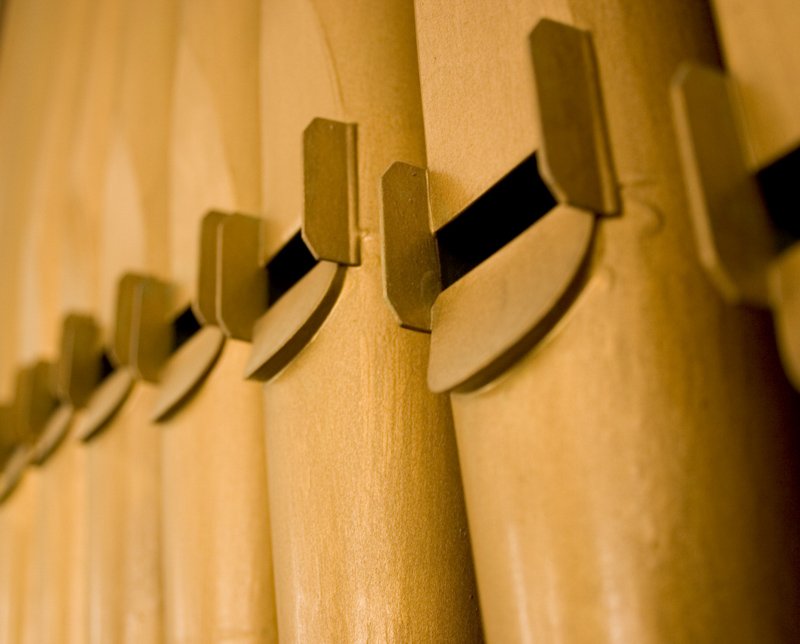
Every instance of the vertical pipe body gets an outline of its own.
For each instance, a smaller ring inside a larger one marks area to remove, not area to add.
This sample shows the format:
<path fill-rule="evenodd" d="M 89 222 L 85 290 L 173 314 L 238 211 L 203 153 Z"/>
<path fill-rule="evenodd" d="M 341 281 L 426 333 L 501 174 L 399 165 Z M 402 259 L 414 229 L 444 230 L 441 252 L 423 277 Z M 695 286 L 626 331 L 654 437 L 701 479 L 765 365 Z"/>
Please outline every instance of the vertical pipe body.
<path fill-rule="evenodd" d="M 160 439 L 156 426 L 145 421 L 155 399 L 155 389 L 150 385 L 138 382 L 121 408 L 105 428 L 87 443 L 88 474 L 89 622 L 89 642 L 118 642 L 143 643 L 161 641 L 162 621 L 160 538 L 159 528 L 160 512 Z"/>
<path fill-rule="evenodd" d="M 64 438 L 62 444 L 39 469 L 39 497 L 37 507 L 37 544 L 41 561 L 42 576 L 37 601 L 40 606 L 41 616 L 36 639 L 41 642 L 87 642 L 86 587 L 85 450 L 70 431 Z"/>
<path fill-rule="evenodd" d="M 160 426 L 163 452 L 163 518 L 166 630 L 167 642 L 212 641 L 277 642 L 271 557 L 265 454 L 259 390 L 242 378 L 248 347 L 238 340 L 228 340 L 210 374 Z M 253 0 L 238 4 L 234 12 L 226 1 L 188 1 L 181 3 L 171 139 L 171 189 L 169 210 L 171 277 L 187 298 L 197 279 L 199 222 L 208 210 L 216 209 L 257 214 L 260 208 L 260 135 L 259 131 L 257 57 L 260 3 Z M 191 338 L 181 351 L 194 351 Z"/>
<path fill-rule="evenodd" d="M 296 214 L 302 212 L 301 133 L 314 116 L 357 123 L 358 195 L 361 265 L 347 269 L 341 294 L 319 332 L 282 371 L 264 385 L 264 406 L 279 630 L 284 641 L 479 641 L 481 634 L 451 419 L 446 398 L 429 393 L 423 377 L 428 353 L 428 338 L 398 328 L 382 294 L 378 223 L 379 177 L 394 160 L 425 164 L 411 2 L 395 1 L 377 3 L 357 2 L 344 13 L 337 2 L 269 2 L 265 9 L 262 58 L 264 69 L 265 204 L 273 253 L 298 225 Z"/>
<path fill-rule="evenodd" d="M 494 642 L 565 641 L 575 642 L 794 641 L 798 634 L 796 512 L 797 479 L 796 404 L 776 359 L 769 321 L 757 313 L 724 305 L 705 277 L 696 258 L 669 112 L 668 85 L 677 65 L 684 59 L 715 60 L 712 26 L 705 9 L 693 3 L 597 3 L 574 0 L 569 6 L 576 25 L 592 31 L 622 203 L 620 216 L 600 221 L 587 283 L 564 317 L 537 347 L 481 390 L 451 394 L 487 638 Z"/>
<path fill-rule="evenodd" d="M 240 380 L 250 348 L 243 343 L 229 339 L 215 366 L 196 394 L 160 427 L 163 452 L 163 527 L 165 570 L 166 633 L 170 642 L 200 641 L 206 638 L 214 641 L 277 642 L 274 605 L 265 458 L 259 386 Z"/>
<path fill-rule="evenodd" d="M 0 635 L 5 642 L 26 642 L 33 641 L 32 635 L 37 631 L 38 617 L 35 612 L 35 605 L 30 604 L 37 599 L 32 592 L 35 581 L 36 562 L 33 556 L 34 547 L 36 512 L 36 502 L 38 494 L 38 472 L 30 470 L 26 473 L 13 492 L 0 507 L 0 537 L 2 545 L 2 563 L 0 563 Z"/>

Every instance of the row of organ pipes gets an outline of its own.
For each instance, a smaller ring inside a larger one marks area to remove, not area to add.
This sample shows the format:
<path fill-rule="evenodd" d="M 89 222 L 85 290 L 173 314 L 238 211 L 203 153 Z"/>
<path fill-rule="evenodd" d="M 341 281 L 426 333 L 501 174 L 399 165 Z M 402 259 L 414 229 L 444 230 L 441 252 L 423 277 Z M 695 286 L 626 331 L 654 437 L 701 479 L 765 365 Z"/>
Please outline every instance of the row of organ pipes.
<path fill-rule="evenodd" d="M 503 4 L 476 0 L 236 0 L 5 0 L 0 45 L 0 295 L 0 439 L 0 643 L 291 642 L 791 642 L 799 637 L 797 404 L 789 295 L 756 306 L 717 287 L 729 276 L 719 254 L 698 252 L 697 231 L 707 195 L 698 120 L 714 121 L 716 82 L 735 88 L 736 166 L 749 183 L 800 145 L 800 9 L 790 0 L 767 0 L 747 8 L 730 0 L 514 0 Z"/>

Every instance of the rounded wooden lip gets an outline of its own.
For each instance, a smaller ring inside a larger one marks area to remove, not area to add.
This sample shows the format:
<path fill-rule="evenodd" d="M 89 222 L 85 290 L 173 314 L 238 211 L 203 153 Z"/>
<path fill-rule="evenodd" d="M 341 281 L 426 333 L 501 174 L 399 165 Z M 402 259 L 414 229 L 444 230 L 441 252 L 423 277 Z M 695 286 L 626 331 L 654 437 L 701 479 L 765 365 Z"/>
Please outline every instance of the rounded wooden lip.
<path fill-rule="evenodd" d="M 52 413 L 32 451 L 32 462 L 39 466 L 43 465 L 50 456 L 56 451 L 63 441 L 68 432 L 74 413 L 72 405 L 63 403 Z"/>
<path fill-rule="evenodd" d="M 0 503 L 4 502 L 11 494 L 21 480 L 27 466 L 30 463 L 32 451 L 30 445 L 19 445 L 11 455 L 6 463 L 0 476 Z"/>
<path fill-rule="evenodd" d="M 158 389 L 157 398 L 151 417 L 152 421 L 161 421 L 177 410 L 180 405 L 187 400 L 209 373 L 220 356 L 225 342 L 225 337 L 221 330 L 211 325 L 203 328 L 193 336 L 171 357 L 166 366 Z"/>
<path fill-rule="evenodd" d="M 119 368 L 105 379 L 94 393 L 88 403 L 84 413 L 82 423 L 77 432 L 78 437 L 85 442 L 96 436 L 119 409 L 127 398 L 134 384 L 134 377 L 132 371 L 127 368 Z"/>
<path fill-rule="evenodd" d="M 346 267 L 327 261 L 321 261 L 268 310 L 257 322 L 253 334 L 253 348 L 245 372 L 245 378 L 264 381 L 268 380 L 284 368 L 315 335 L 332 309 L 341 291 L 345 279 Z"/>
<path fill-rule="evenodd" d="M 528 351 L 550 330 L 574 300 L 591 246 L 595 227 L 595 216 L 587 211 L 560 205 L 485 262 L 440 294 L 433 307 L 428 383 L 432 392 L 469 391 L 487 384 Z"/>

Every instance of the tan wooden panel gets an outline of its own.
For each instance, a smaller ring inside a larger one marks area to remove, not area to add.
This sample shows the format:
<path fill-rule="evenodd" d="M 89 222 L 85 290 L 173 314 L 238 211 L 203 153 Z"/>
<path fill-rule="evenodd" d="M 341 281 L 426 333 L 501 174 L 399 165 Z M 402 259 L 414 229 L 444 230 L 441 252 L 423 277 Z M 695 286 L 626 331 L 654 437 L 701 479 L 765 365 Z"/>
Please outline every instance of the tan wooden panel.
<path fill-rule="evenodd" d="M 26 473 L 14 492 L 0 507 L 0 635 L 5 642 L 33 642 L 41 616 L 36 610 L 37 606 L 32 600 L 34 580 L 33 575 L 35 569 L 31 555 L 34 546 L 33 541 L 38 491 L 38 482 L 36 471 Z"/>
<path fill-rule="evenodd" d="M 20 33 L 3 44 L 9 54 L 3 58 L 8 64 L 4 77 L 10 85 L 6 92 L 2 130 L 8 132 L 6 149 L 8 154 L 2 163 L 4 180 L 2 216 L 5 270 L 1 279 L 9 279 L 7 293 L 16 321 L 9 322 L 11 335 L 3 334 L 11 342 L 3 353 L 11 361 L 32 360 L 55 350 L 60 327 L 59 310 L 62 265 L 59 256 L 59 240 L 66 168 L 64 161 L 68 148 L 78 85 L 80 63 L 83 57 L 82 36 L 87 30 L 84 2 L 72 3 L 68 6 L 52 7 L 48 3 L 35 2 L 29 7 L 18 7 L 13 2 L 9 8 L 9 28 L 16 27 Z"/>
<path fill-rule="evenodd" d="M 127 642 L 134 644 L 161 641 L 162 613 L 160 559 L 160 504 L 159 499 L 160 471 L 160 436 L 157 428 L 151 424 L 143 422 L 155 401 L 155 389 L 150 385 L 140 383 L 135 385 L 129 397 L 106 428 L 86 445 L 88 465 L 88 506 L 89 642 Z"/>
<path fill-rule="evenodd" d="M 797 45 L 800 35 L 800 4 L 792 0 L 763 0 L 755 3 L 744 0 L 713 0 L 713 6 L 727 69 L 733 79 L 741 102 L 743 127 L 748 148 L 749 162 L 753 168 L 759 168 L 800 145 L 800 49 Z"/>
<path fill-rule="evenodd" d="M 570 11 L 566 0 L 515 0 L 499 4 L 473 0 L 442 3 L 435 0 L 415 0 L 420 74 L 430 186 L 431 215 L 435 229 L 444 225 L 521 161 L 535 151 L 539 146 L 528 35 L 540 18 L 547 17 L 564 21 L 569 21 Z"/>
<path fill-rule="evenodd" d="M 41 642 L 85 642 L 87 638 L 86 585 L 85 460 L 85 449 L 68 434 L 64 443 L 45 463 L 37 474 L 39 478 L 39 492 L 36 507 L 36 563 L 38 572 L 36 600 L 40 613 L 35 640 Z"/>

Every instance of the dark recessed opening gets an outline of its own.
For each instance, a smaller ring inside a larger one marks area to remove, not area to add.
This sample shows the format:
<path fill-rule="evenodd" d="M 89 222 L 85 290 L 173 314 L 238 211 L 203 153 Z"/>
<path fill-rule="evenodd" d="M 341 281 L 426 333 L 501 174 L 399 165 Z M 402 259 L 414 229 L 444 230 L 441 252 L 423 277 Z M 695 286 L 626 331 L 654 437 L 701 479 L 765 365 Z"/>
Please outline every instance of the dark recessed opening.
<path fill-rule="evenodd" d="M 176 350 L 187 341 L 196 333 L 201 329 L 201 325 L 193 312 L 191 307 L 188 307 L 178 315 L 173 322 L 174 338 L 174 350 Z"/>
<path fill-rule="evenodd" d="M 447 288 L 508 243 L 542 217 L 556 205 L 555 200 L 539 174 L 535 155 L 531 155 L 512 170 L 454 219 L 440 229 L 436 235 L 441 265 L 443 288 Z"/>
<path fill-rule="evenodd" d="M 299 230 L 272 258 L 268 263 L 266 269 L 268 273 L 268 304 L 272 305 L 298 282 L 318 263 L 304 242 Z"/>
<path fill-rule="evenodd" d="M 757 173 L 757 178 L 768 210 L 774 226 L 778 233 L 778 241 L 782 248 L 787 247 L 800 239 L 800 148 L 797 148 L 764 168 Z"/>
<path fill-rule="evenodd" d="M 109 355 L 106 351 L 102 351 L 101 355 L 100 368 L 99 381 L 103 381 L 110 375 L 114 372 L 115 368 L 113 363 Z"/>

